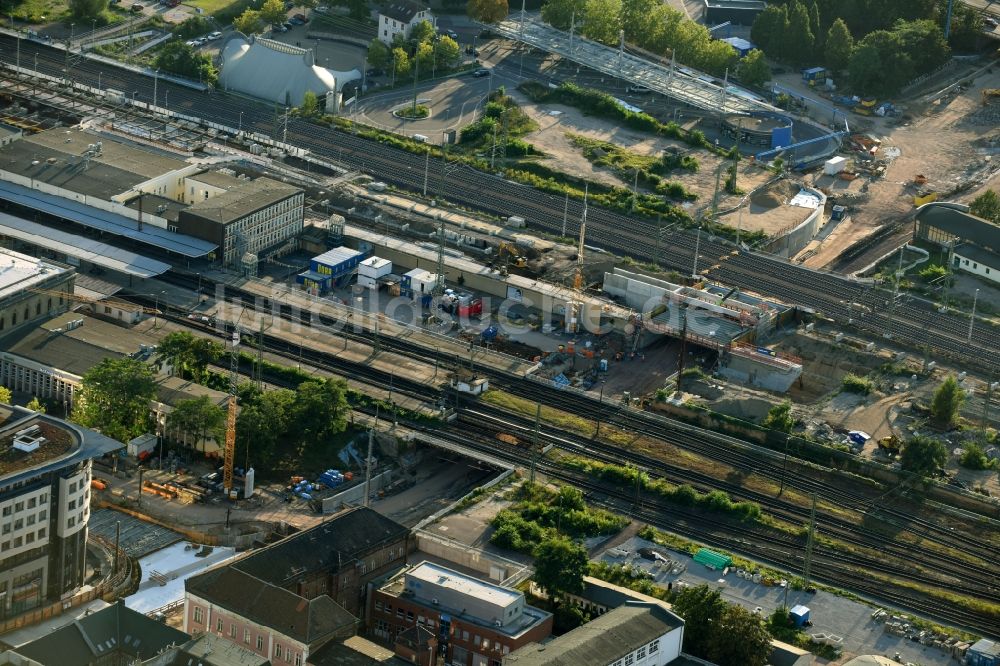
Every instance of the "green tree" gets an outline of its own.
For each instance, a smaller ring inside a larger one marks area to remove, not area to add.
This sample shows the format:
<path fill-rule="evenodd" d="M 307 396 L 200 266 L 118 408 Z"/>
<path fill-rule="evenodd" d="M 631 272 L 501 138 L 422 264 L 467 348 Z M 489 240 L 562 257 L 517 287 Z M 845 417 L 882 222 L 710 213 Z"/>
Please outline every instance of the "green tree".
<path fill-rule="evenodd" d="M 214 29 L 213 25 L 206 17 L 197 15 L 189 18 L 184 21 L 172 31 L 174 35 L 180 39 L 185 40 L 200 36 L 206 34 Z"/>
<path fill-rule="evenodd" d="M 673 610 L 685 620 L 683 650 L 695 656 L 708 658 L 715 638 L 713 627 L 720 619 L 727 606 L 719 591 L 711 589 L 707 584 L 683 588 L 674 599 Z"/>
<path fill-rule="evenodd" d="M 187 331 L 176 331 L 168 334 L 162 338 L 158 347 L 157 363 L 169 362 L 177 376 L 193 380 L 200 383 L 205 381 L 208 366 L 221 358 L 224 352 L 223 348 L 219 343 L 204 337 L 197 337 Z"/>
<path fill-rule="evenodd" d="M 534 551 L 535 581 L 557 603 L 563 594 L 583 592 L 584 587 L 583 578 L 588 572 L 588 558 L 586 550 L 580 545 L 564 537 L 550 537 L 541 542 Z"/>
<path fill-rule="evenodd" d="M 413 60 L 419 63 L 420 69 L 424 74 L 425 77 L 430 76 L 434 59 L 435 46 L 430 42 L 420 42 L 417 46 L 413 55 Z"/>
<path fill-rule="evenodd" d="M 156 67 L 161 70 L 199 80 L 211 85 L 217 81 L 218 72 L 213 64 L 210 56 L 195 51 L 192 47 L 181 41 L 177 40 L 169 42 L 160 49 L 155 61 Z"/>
<path fill-rule="evenodd" d="M 960 464 L 964 467 L 974 470 L 982 470 L 989 469 L 992 465 L 983 448 L 978 442 L 970 441 L 965 444 L 960 459 Z"/>
<path fill-rule="evenodd" d="M 305 381 L 295 389 L 295 399 L 290 420 L 294 438 L 298 443 L 299 454 L 303 453 L 310 447 L 321 449 L 327 446 L 334 436 L 344 431 L 347 425 L 347 415 L 350 408 L 346 398 L 347 386 L 344 381 L 335 379 Z"/>
<path fill-rule="evenodd" d="M 758 15 L 751 28 L 751 40 L 761 48 L 771 59 L 782 60 L 785 55 L 784 43 L 789 27 L 789 20 L 787 7 L 771 3 L 767 6 L 765 10 Z"/>
<path fill-rule="evenodd" d="M 842 19 L 838 18 L 834 22 L 827 33 L 824 50 L 826 67 L 835 75 L 846 70 L 850 62 L 854 46 L 854 40 L 846 24 Z"/>
<path fill-rule="evenodd" d="M 316 93 L 310 90 L 304 93 L 302 103 L 299 108 L 299 112 L 302 117 L 309 118 L 313 118 L 319 115 L 320 110 L 319 103 Z"/>
<path fill-rule="evenodd" d="M 388 47 L 379 39 L 375 38 L 369 44 L 367 56 L 367 65 L 376 69 L 385 69 L 389 64 L 391 57 L 391 53 Z"/>
<path fill-rule="evenodd" d="M 771 638 L 761 618 L 744 607 L 736 604 L 728 604 L 712 627 L 713 640 L 709 648 L 708 658 L 719 666 L 765 666 L 768 662 L 772 649 Z"/>
<path fill-rule="evenodd" d="M 795 0 L 790 9 L 789 14 L 788 29 L 785 34 L 786 42 L 786 59 L 798 65 L 806 65 L 812 60 L 815 43 L 815 37 L 811 28 L 811 22 L 808 10 L 802 3 Z"/>
<path fill-rule="evenodd" d="M 560 30 L 569 30 L 572 18 L 575 14 L 575 24 L 578 32 L 583 20 L 584 14 L 585 0 L 549 0 L 541 7 L 541 18 L 547 23 Z"/>
<path fill-rule="evenodd" d="M 788 399 L 771 407 L 761 424 L 766 428 L 785 433 L 790 433 L 794 427 L 795 420 L 791 413 L 791 403 Z"/>
<path fill-rule="evenodd" d="M 449 69 L 455 67 L 458 63 L 460 56 L 460 48 L 457 42 L 449 36 L 445 35 L 438 40 L 435 51 L 436 65 L 438 69 Z"/>
<path fill-rule="evenodd" d="M 950 376 L 943 381 L 934 394 L 930 408 L 932 417 L 939 426 L 948 427 L 952 425 L 958 416 L 961 407 L 965 399 L 966 395 L 954 376 Z"/>
<path fill-rule="evenodd" d="M 182 443 L 186 446 L 190 444 L 204 443 L 209 438 L 219 441 L 223 440 L 225 425 L 226 413 L 224 409 L 212 402 L 209 397 L 204 395 L 196 398 L 180 400 L 167 415 L 166 424 L 168 432 L 176 433 L 181 436 Z"/>
<path fill-rule="evenodd" d="M 942 28 L 934 20 L 917 20 L 915 21 L 897 21 L 892 31 L 898 38 L 902 44 L 903 49 L 912 63 L 913 70 L 910 76 L 918 75 L 929 72 L 948 61 L 951 56 L 951 50 L 944 38 Z M 903 84 L 908 83 L 910 79 L 904 79 Z"/>
<path fill-rule="evenodd" d="M 287 14 L 282 0 L 265 0 L 259 11 L 261 19 L 267 24 L 278 24 L 283 23 L 286 19 Z"/>
<path fill-rule="evenodd" d="M 816 0 L 811 0 L 807 8 L 810 20 L 810 28 L 814 38 L 814 48 L 818 51 L 822 49 L 823 43 L 822 35 L 821 31 L 822 27 L 818 5 Z"/>
<path fill-rule="evenodd" d="M 411 28 L 409 40 L 412 44 L 419 45 L 432 40 L 436 32 L 432 23 L 427 20 L 423 20 Z"/>
<path fill-rule="evenodd" d="M 979 217 L 996 223 L 1000 223 L 1000 197 L 993 189 L 989 189 L 974 199 L 971 203 L 969 208 L 969 212 Z"/>
<path fill-rule="evenodd" d="M 261 393 L 249 392 L 243 394 L 236 425 L 237 445 L 241 449 L 239 459 L 244 459 L 252 453 L 253 464 L 260 468 L 271 468 L 292 451 L 289 434 L 295 397 L 295 393 L 287 389 L 277 389 Z"/>
<path fill-rule="evenodd" d="M 609 45 L 617 45 L 619 41 L 619 31 L 622 27 L 620 18 L 622 7 L 622 0 L 586 0 L 583 19 L 583 33 L 592 40 Z"/>
<path fill-rule="evenodd" d="M 621 26 L 625 33 L 626 40 L 644 47 L 650 40 L 657 28 L 658 8 L 663 4 L 658 0 L 621 0 Z"/>
<path fill-rule="evenodd" d="M 263 24 L 261 13 L 256 10 L 248 8 L 233 20 L 233 26 L 235 30 L 248 36 L 262 32 Z"/>
<path fill-rule="evenodd" d="M 12 396 L 10 389 L 4 386 L 0 386 L 0 404 L 11 404 Z"/>
<path fill-rule="evenodd" d="M 411 65 L 409 57 L 406 51 L 400 47 L 396 47 L 392 49 L 392 62 L 396 76 L 405 76 L 410 70 Z"/>
<path fill-rule="evenodd" d="M 39 400 L 37 396 L 33 396 L 32 400 L 26 405 L 26 408 L 32 411 L 43 414 L 47 412 L 45 405 Z"/>
<path fill-rule="evenodd" d="M 883 86 L 884 76 L 882 59 L 878 49 L 871 45 L 861 45 L 853 51 L 848 68 L 850 82 L 853 89 L 859 93 L 866 95 L 877 91 Z"/>
<path fill-rule="evenodd" d="M 753 49 L 744 57 L 740 60 L 737 71 L 737 74 L 741 82 L 749 86 L 761 86 L 771 79 L 772 75 L 770 67 L 767 63 L 763 52 L 758 49 Z"/>
<path fill-rule="evenodd" d="M 107 436 L 126 442 L 148 431 L 150 424 L 150 401 L 155 393 L 154 375 L 151 366 L 138 360 L 129 358 L 109 358 L 102 361 L 84 374 L 81 381 L 81 387 L 76 397 L 72 419 L 83 426 L 101 430 Z"/>
<path fill-rule="evenodd" d="M 962 3 L 954 3 L 951 28 L 948 40 L 949 46 L 953 49 L 961 51 L 976 51 L 983 37 L 984 23 L 982 14 L 973 8 Z M 939 2 L 939 14 L 937 21 L 939 25 L 944 25 L 944 15 L 947 10 L 947 2 Z"/>
<path fill-rule="evenodd" d="M 468 0 L 466 10 L 468 15 L 475 20 L 484 23 L 491 24 L 499 22 L 507 16 L 509 9 L 508 0 Z"/>
<path fill-rule="evenodd" d="M 924 436 L 916 436 L 905 443 L 900 458 L 900 462 L 903 469 L 922 476 L 927 476 L 932 474 L 943 467 L 947 460 L 948 453 L 943 443 L 937 440 Z"/>
<path fill-rule="evenodd" d="M 107 6 L 106 0 L 69 0 L 69 5 L 70 13 L 74 18 L 91 20 L 100 17 Z"/>

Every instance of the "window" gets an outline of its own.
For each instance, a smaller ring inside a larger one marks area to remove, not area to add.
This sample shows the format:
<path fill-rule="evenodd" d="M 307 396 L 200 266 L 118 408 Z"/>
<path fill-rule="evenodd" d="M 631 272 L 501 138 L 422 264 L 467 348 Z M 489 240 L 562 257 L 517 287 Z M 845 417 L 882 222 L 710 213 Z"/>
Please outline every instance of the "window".
<path fill-rule="evenodd" d="M 25 542 L 29 544 L 34 542 L 35 537 L 34 533 L 27 533 L 25 537 Z"/>
<path fill-rule="evenodd" d="M 77 485 L 75 481 L 69 484 L 68 492 L 70 493 L 74 493 L 76 491 Z"/>
<path fill-rule="evenodd" d="M 46 536 L 46 528 L 40 528 L 37 533 L 39 539 L 44 539 Z"/>
<path fill-rule="evenodd" d="M 23 519 L 16 519 L 14 523 L 14 528 L 15 530 L 19 530 L 23 528 Z"/>
<path fill-rule="evenodd" d="M 22 537 L 16 537 L 13 541 L 13 548 L 17 548 L 21 547 L 22 543 Z"/>
<path fill-rule="evenodd" d="M 221 634 L 223 632 L 223 628 L 224 624 L 222 618 L 217 618 L 216 629 L 217 632 Z"/>
<path fill-rule="evenodd" d="M 263 636 L 258 634 L 256 644 L 258 652 L 263 650 Z"/>
<path fill-rule="evenodd" d="M 42 521 L 46 520 L 47 516 L 47 511 L 45 510 L 41 510 L 38 514 L 38 521 Z"/>
<path fill-rule="evenodd" d="M 614 666 L 622 666 L 623 662 L 620 658 L 619 660 L 615 661 L 613 665 Z"/>
<path fill-rule="evenodd" d="M 4 541 L 0 547 L 0 551 L 8 551 L 10 548 L 10 541 Z"/>
<path fill-rule="evenodd" d="M 2 528 L 2 534 L 6 535 L 10 533 L 11 531 L 11 527 L 10 523 L 5 523 Z"/>
<path fill-rule="evenodd" d="M 6 516 L 10 516 L 12 512 L 12 510 L 10 506 L 5 506 L 2 511 L 2 515 L 6 517 Z"/>
<path fill-rule="evenodd" d="M 649 654 L 651 655 L 659 651 L 658 650 L 659 639 L 655 639 L 657 640 L 652 641 L 649 646 Z"/>
<path fill-rule="evenodd" d="M 632 663 L 633 665 L 634 659 L 634 654 L 630 654 L 625 657 L 624 661 L 624 665 L 627 666 L 631 666 Z"/>
<path fill-rule="evenodd" d="M 76 521 L 75 517 L 69 517 L 67 521 L 67 527 L 72 527 L 75 525 L 75 521 Z"/>
<path fill-rule="evenodd" d="M 301 666 L 302 662 L 301 661 L 301 655 L 299 654 L 295 654 L 294 659 L 294 665 L 297 666 Z"/>
<path fill-rule="evenodd" d="M 386 612 L 391 614 L 393 612 L 393 608 L 391 604 L 387 603 L 385 605 L 385 610 Z"/>
<path fill-rule="evenodd" d="M 469 639 L 469 633 L 470 632 L 462 630 L 462 640 L 464 641 L 468 641 Z"/>
<path fill-rule="evenodd" d="M 244 628 L 244 643 L 249 644 L 251 635 L 249 628 Z"/>
<path fill-rule="evenodd" d="M 276 644 L 275 643 L 274 650 L 274 657 L 279 658 L 280 658 L 281 654 L 281 646 Z"/>
<path fill-rule="evenodd" d="M 480 643 L 481 639 L 480 635 L 476 634 L 474 637 L 473 643 L 478 646 Z"/>
<path fill-rule="evenodd" d="M 46 493 L 39 496 L 39 505 L 42 505 L 47 504 L 47 493 Z"/>
<path fill-rule="evenodd" d="M 638 648 L 637 655 L 637 659 L 644 659 L 646 655 L 646 648 L 645 646 Z"/>
<path fill-rule="evenodd" d="M 24 502 L 19 502 L 15 504 L 14 509 L 15 512 L 21 512 L 24 508 Z"/>
<path fill-rule="evenodd" d="M 230 637 L 235 639 L 237 635 L 237 628 L 235 623 L 231 623 L 230 625 L 230 629 L 229 633 Z"/>
<path fill-rule="evenodd" d="M 285 653 L 285 659 L 288 663 L 292 661 L 292 656 L 291 649 L 287 647 L 286 646 Z"/>
<path fill-rule="evenodd" d="M 193 616 L 194 622 L 200 624 L 203 622 L 203 608 L 196 606 L 194 607 Z"/>
<path fill-rule="evenodd" d="M 28 509 L 32 509 L 36 507 L 37 498 L 34 498 L 34 497 L 29 499 L 27 503 L 27 507 Z"/>
<path fill-rule="evenodd" d="M 382 611 L 383 609 L 383 605 L 382 601 L 378 600 L 377 599 L 374 603 L 375 610 L 378 611 Z"/>
<path fill-rule="evenodd" d="M 414 614 L 412 610 L 408 611 L 407 612 L 407 621 L 409 622 L 413 622 L 414 620 Z"/>

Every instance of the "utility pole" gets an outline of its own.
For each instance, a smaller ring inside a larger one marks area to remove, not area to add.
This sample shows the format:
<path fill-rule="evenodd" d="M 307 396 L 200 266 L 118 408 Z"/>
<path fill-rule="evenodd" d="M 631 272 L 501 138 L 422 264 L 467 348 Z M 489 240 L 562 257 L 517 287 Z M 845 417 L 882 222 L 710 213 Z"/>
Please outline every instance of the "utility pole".
<path fill-rule="evenodd" d="M 116 521 L 115 532 L 115 548 L 113 556 L 113 572 L 117 573 L 119 566 L 120 539 L 121 527 L 121 520 Z"/>
<path fill-rule="evenodd" d="M 540 456 L 539 441 L 539 436 L 541 413 L 541 404 L 536 402 L 536 416 L 532 436 L 532 459 L 531 463 L 529 481 L 533 484 L 535 480 L 535 474 L 536 464 Z"/>
<path fill-rule="evenodd" d="M 428 184 L 429 166 L 429 159 L 431 151 L 429 146 L 426 151 L 425 158 L 425 167 L 423 185 L 423 196 L 426 197 L 427 195 Z"/>
<path fill-rule="evenodd" d="M 154 80 L 153 103 L 152 101 L 153 107 L 156 107 L 158 98 L 158 69 L 154 69 Z"/>
<path fill-rule="evenodd" d="M 700 224 L 697 232 L 696 245 L 694 253 L 692 276 L 693 279 L 697 280 L 699 276 L 698 275 L 698 262 L 700 250 L 700 241 L 702 228 Z"/>
<path fill-rule="evenodd" d="M 568 209 L 568 199 L 569 201 L 568 190 L 565 193 L 564 209 L 564 213 L 562 227 L 561 237 L 565 239 L 567 231 Z"/>
<path fill-rule="evenodd" d="M 375 424 L 369 429 L 368 445 L 366 461 L 365 482 L 365 492 L 363 505 L 367 508 L 370 504 L 370 494 L 372 467 L 372 461 L 374 437 L 374 432 Z M 378 417 L 376 413 L 376 418 L 375 425 L 377 423 Z"/>
<path fill-rule="evenodd" d="M 264 321 L 263 316 L 260 318 L 258 343 L 256 359 L 255 378 L 255 385 L 258 392 L 262 392 L 263 359 L 264 341 Z"/>
<path fill-rule="evenodd" d="M 413 97 L 412 112 L 415 118 L 416 113 L 417 101 L 417 86 L 419 75 L 419 64 L 420 60 L 419 57 L 415 57 L 414 81 L 413 86 Z"/>
<path fill-rule="evenodd" d="M 894 320 L 895 310 L 897 306 L 900 282 L 903 274 L 902 267 L 905 244 L 900 249 L 898 267 L 895 276 L 894 286 L 888 324 L 885 336 L 887 338 L 892 338 L 892 324 Z"/>
<path fill-rule="evenodd" d="M 808 588 L 810 583 L 811 567 L 811 563 L 814 541 L 815 537 L 816 523 L 817 496 L 814 492 L 811 496 L 812 503 L 810 515 L 810 520 L 806 548 L 803 572 L 803 577 L 805 581 L 805 587 Z"/>
<path fill-rule="evenodd" d="M 682 302 L 679 307 L 679 315 L 681 318 L 681 340 L 678 358 L 678 372 L 677 376 L 676 389 L 679 397 L 682 390 L 682 385 L 686 351 L 686 343 L 688 320 L 686 312 L 688 305 Z"/>
<path fill-rule="evenodd" d="M 969 328 L 968 332 L 967 341 L 971 343 L 974 325 L 979 291 L 978 287 L 975 291 L 973 304 L 972 309 L 970 316 Z"/>
<path fill-rule="evenodd" d="M 435 279 L 434 294 L 440 297 L 444 292 L 444 248 L 445 240 L 444 219 L 439 220 L 438 235 L 438 248 L 436 274 Z"/>
<path fill-rule="evenodd" d="M 288 123 L 289 113 L 290 111 L 288 107 L 286 107 L 284 116 L 283 139 L 283 143 L 287 143 Z"/>

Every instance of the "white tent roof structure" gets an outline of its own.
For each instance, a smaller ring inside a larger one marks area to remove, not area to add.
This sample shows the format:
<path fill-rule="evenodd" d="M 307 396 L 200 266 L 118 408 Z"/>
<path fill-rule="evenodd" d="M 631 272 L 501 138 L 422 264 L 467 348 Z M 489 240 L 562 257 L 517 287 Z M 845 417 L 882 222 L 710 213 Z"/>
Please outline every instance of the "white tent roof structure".
<path fill-rule="evenodd" d="M 313 51 L 285 44 L 274 40 L 238 34 L 226 41 L 222 51 L 222 67 L 220 82 L 224 89 L 236 91 L 287 106 L 297 106 L 301 104 L 306 91 L 312 91 L 321 98 L 328 92 L 339 90 L 349 81 L 362 78 L 358 69 L 342 72 L 335 71 L 315 65 Z"/>

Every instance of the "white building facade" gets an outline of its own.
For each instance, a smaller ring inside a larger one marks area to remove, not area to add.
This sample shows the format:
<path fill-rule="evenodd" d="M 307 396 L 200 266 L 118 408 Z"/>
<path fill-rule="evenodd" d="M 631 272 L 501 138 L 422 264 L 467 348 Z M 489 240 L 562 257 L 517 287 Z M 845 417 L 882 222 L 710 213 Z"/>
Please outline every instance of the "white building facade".
<path fill-rule="evenodd" d="M 391 46 L 396 35 L 401 34 L 404 39 L 408 39 L 412 30 L 416 25 L 425 20 L 436 26 L 436 20 L 428 7 L 419 3 L 406 0 L 396 0 L 380 10 L 378 20 L 378 37 L 385 44 Z"/>

